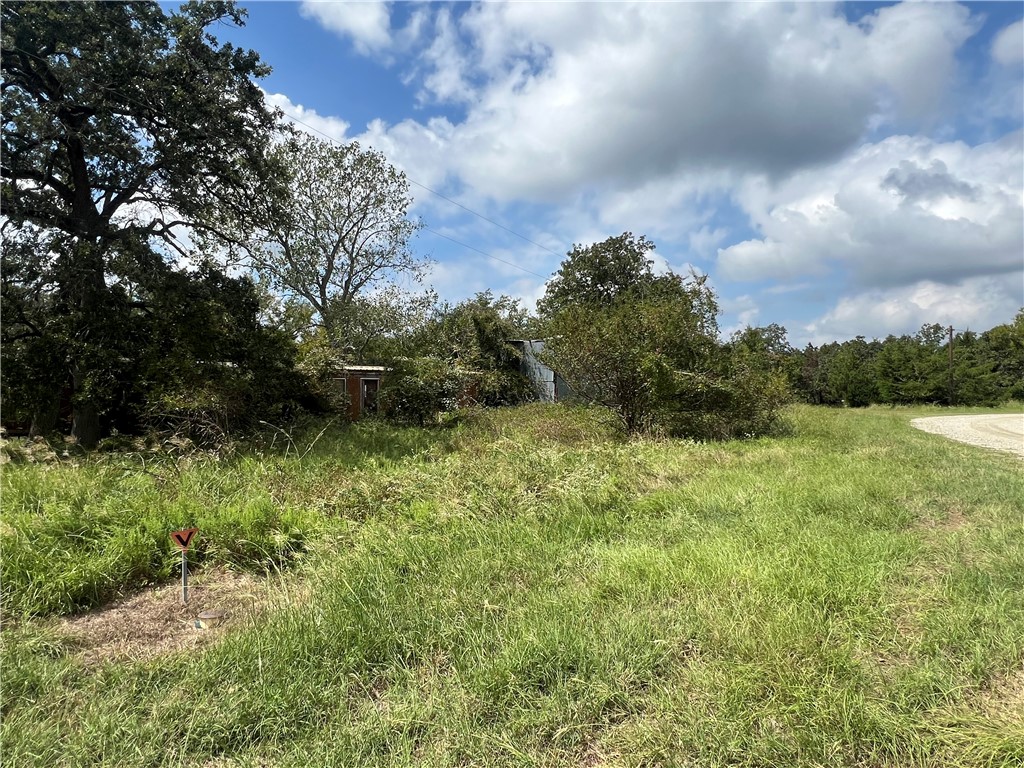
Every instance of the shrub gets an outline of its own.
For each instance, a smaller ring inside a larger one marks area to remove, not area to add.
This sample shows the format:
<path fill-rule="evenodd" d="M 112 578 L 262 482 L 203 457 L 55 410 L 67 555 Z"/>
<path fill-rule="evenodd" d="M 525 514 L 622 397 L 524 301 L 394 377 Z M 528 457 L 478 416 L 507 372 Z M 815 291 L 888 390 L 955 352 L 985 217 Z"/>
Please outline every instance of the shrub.
<path fill-rule="evenodd" d="M 425 357 L 398 361 L 392 367 L 392 371 L 384 380 L 379 396 L 382 413 L 398 421 L 423 425 L 436 419 L 438 415 L 455 409 L 467 391 L 473 379 L 471 374 L 449 362 L 436 358 Z"/>

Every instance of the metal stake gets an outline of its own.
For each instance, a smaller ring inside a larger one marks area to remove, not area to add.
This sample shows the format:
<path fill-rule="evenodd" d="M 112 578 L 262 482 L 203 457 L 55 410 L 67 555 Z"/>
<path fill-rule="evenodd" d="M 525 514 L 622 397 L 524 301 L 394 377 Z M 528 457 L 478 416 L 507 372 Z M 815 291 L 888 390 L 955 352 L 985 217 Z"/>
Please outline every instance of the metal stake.
<path fill-rule="evenodd" d="M 188 603 L 188 575 L 187 554 L 185 550 L 182 550 L 181 555 L 181 574 L 182 596 L 183 605 Z"/>

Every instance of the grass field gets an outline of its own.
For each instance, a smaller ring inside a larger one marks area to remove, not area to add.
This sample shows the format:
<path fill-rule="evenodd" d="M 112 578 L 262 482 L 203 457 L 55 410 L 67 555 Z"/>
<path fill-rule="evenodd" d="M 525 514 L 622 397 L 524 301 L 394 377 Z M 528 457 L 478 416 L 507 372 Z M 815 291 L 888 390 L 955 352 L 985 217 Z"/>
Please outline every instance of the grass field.
<path fill-rule="evenodd" d="M 794 408 L 788 436 L 725 444 L 619 440 L 593 412 L 534 406 L 479 415 L 458 427 L 424 431 L 368 423 L 295 441 L 299 450 L 242 451 L 228 460 L 195 459 L 188 463 L 108 455 L 76 465 L 6 465 L 3 472 L 3 713 L 0 763 L 13 766 L 585 766 L 1019 766 L 1024 764 L 1024 475 L 1020 461 L 912 430 L 908 420 L 937 410 Z M 78 644 L 58 629 L 57 615 L 107 602 L 125 588 L 175 578 L 168 530 L 195 524 L 203 530 L 196 563 L 269 571 L 263 586 L 286 594 L 203 650 L 131 662 L 83 663 Z"/>

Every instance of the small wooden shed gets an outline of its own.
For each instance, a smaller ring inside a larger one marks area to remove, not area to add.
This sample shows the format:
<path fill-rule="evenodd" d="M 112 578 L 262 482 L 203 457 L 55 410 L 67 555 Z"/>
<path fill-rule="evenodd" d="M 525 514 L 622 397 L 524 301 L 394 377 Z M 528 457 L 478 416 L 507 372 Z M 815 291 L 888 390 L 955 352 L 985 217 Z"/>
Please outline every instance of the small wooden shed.
<path fill-rule="evenodd" d="M 349 398 L 348 417 L 350 421 L 357 421 L 364 415 L 370 415 L 378 412 L 378 395 L 383 377 L 389 369 L 385 366 L 355 365 L 342 367 L 342 376 L 339 380 Z"/>

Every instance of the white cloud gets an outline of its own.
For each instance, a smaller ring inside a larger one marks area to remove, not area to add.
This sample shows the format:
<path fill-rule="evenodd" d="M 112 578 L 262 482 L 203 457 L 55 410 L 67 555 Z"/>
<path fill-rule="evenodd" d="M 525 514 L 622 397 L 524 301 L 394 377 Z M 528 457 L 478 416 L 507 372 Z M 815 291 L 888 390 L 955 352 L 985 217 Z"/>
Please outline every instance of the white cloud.
<path fill-rule="evenodd" d="M 1024 271 L 1005 276 L 969 278 L 952 285 L 926 281 L 897 288 L 872 290 L 842 298 L 829 312 L 801 329 L 793 336 L 800 344 L 807 340 L 817 344 L 859 336 L 883 338 L 889 334 L 915 333 L 923 324 L 938 323 L 944 325 L 952 324 L 958 330 L 969 329 L 980 332 L 1002 323 L 1010 322 L 1019 308 L 1024 305 Z"/>
<path fill-rule="evenodd" d="M 325 135 L 338 142 L 344 142 L 349 140 L 346 134 L 350 124 L 338 117 L 322 116 L 312 109 L 308 109 L 301 105 L 294 103 L 284 94 L 272 94 L 264 93 L 264 100 L 269 106 L 280 109 L 285 115 L 285 119 L 303 131 L 310 132 L 310 126 L 315 130 L 311 133 L 322 140 Z M 296 117 L 301 122 L 295 122 Z"/>
<path fill-rule="evenodd" d="M 1021 174 L 1024 156 L 1020 131 L 993 143 L 970 147 L 960 142 L 939 143 L 920 137 L 894 136 L 876 144 L 865 145 L 832 166 L 798 173 L 776 186 L 763 179 L 745 182 L 737 198 L 763 236 L 719 250 L 718 262 L 723 275 L 732 280 L 763 280 L 822 274 L 836 267 L 863 286 L 899 286 L 927 279 L 950 283 L 970 276 L 1004 274 L 1020 269 L 1024 260 L 1024 181 Z"/>
<path fill-rule="evenodd" d="M 744 294 L 733 298 L 722 298 L 719 302 L 720 310 L 727 315 L 735 317 L 736 321 L 732 324 L 721 328 L 720 334 L 722 338 L 727 338 L 749 326 L 753 326 L 760 311 L 754 299 L 749 295 Z"/>
<path fill-rule="evenodd" d="M 476 209 L 519 200 L 575 208 L 579 226 L 563 229 L 578 238 L 593 230 L 600 237 L 627 229 L 661 240 L 685 242 L 693 231 L 691 257 L 714 248 L 726 234 L 719 231 L 713 244 L 700 198 L 711 191 L 729 190 L 749 175 L 781 180 L 792 172 L 836 162 L 857 145 L 869 127 L 934 119 L 955 73 L 957 48 L 977 29 L 977 22 L 961 5 L 924 3 L 882 8 L 852 23 L 833 4 L 574 3 L 480 3 L 459 14 L 446 7 L 429 10 L 432 22 L 419 17 L 415 27 L 434 30 L 411 76 L 419 84 L 420 100 L 466 104 L 465 119 L 372 123 L 358 140 L 375 146 L 422 184 L 452 183 L 462 201 Z M 789 275 L 816 271 L 804 248 L 794 249 L 790 240 L 767 237 L 736 248 L 734 257 L 747 248 L 752 260 L 779 241 L 772 261 Z"/>
<path fill-rule="evenodd" d="M 453 126 L 445 117 L 432 118 L 425 124 L 412 120 L 405 120 L 392 126 L 380 120 L 371 121 L 364 132 L 353 137 L 362 145 L 373 148 L 383 153 L 393 165 L 404 171 L 415 182 L 412 189 L 418 212 L 441 205 L 443 210 L 449 204 L 431 194 L 418 185 L 424 185 L 436 190 L 444 185 L 450 173 L 447 155 L 450 145 Z"/>
<path fill-rule="evenodd" d="M 863 20 L 865 52 L 864 64 L 892 94 L 894 116 L 926 120 L 943 101 L 956 69 L 955 54 L 962 44 L 980 28 L 980 23 L 971 17 L 968 9 L 955 3 L 904 3 L 880 9 Z"/>
<path fill-rule="evenodd" d="M 465 116 L 371 123 L 355 138 L 382 151 L 412 178 L 508 224 L 513 211 L 539 212 L 528 225 L 550 233 L 544 241 L 561 254 L 570 242 L 595 242 L 627 229 L 659 242 L 659 264 L 699 260 L 718 253 L 718 281 L 787 279 L 798 287 L 813 279 L 823 295 L 831 290 L 814 277 L 850 278 L 853 293 L 817 321 L 816 332 L 834 331 L 853 321 L 856 313 L 875 301 L 879 321 L 910 322 L 928 313 L 930 290 L 977 300 L 981 288 L 1016 279 L 1024 251 L 1021 132 L 978 147 L 904 134 L 865 144 L 868 134 L 931 133 L 951 116 L 949 99 L 967 92 L 956 57 L 981 18 L 955 3 L 913 3 L 881 8 L 850 23 L 838 4 L 812 3 L 482 3 L 469 6 L 417 5 L 404 29 L 391 29 L 386 7 L 359 32 L 335 19 L 334 28 L 371 52 L 416 52 L 416 63 L 405 65 L 405 83 L 418 93 L 421 106 L 458 104 Z M 1020 114 L 1020 79 L 1011 69 L 995 67 L 956 120 L 978 118 L 980 130 L 1004 131 Z M 513 286 L 518 277 L 475 255 L 457 266 L 439 268 L 436 279 L 459 297 L 487 287 Z M 461 214 L 446 202 L 415 188 L 417 211 L 436 226 Z M 992 45 L 994 60 L 1019 63 L 1020 23 L 1003 30 Z M 749 217 L 754 237 L 727 247 L 733 207 Z M 495 235 L 484 226 L 459 239 L 490 250 L 482 238 Z M 548 275 L 559 259 L 546 253 L 532 270 Z M 754 304 L 729 310 L 734 317 L 756 318 Z M 524 297 L 544 288 L 521 273 Z"/>
<path fill-rule="evenodd" d="M 304 0 L 300 7 L 300 12 L 304 17 L 314 19 L 326 28 L 352 40 L 357 51 L 364 55 L 368 55 L 387 49 L 391 44 L 390 13 L 389 4 L 385 2 L 369 1 L 362 2 L 349 0 L 342 2 L 332 2 L 312 0 Z"/>
<path fill-rule="evenodd" d="M 477 191 L 498 200 L 561 201 L 591 186 L 629 189 L 694 171 L 764 172 L 778 177 L 800 167 L 832 160 L 856 144 L 872 121 L 927 119 L 941 103 L 955 68 L 955 51 L 977 26 L 964 8 L 953 4 L 918 4 L 881 9 L 857 23 L 849 23 L 834 6 L 823 4 L 664 4 L 487 3 L 475 5 L 456 20 L 445 7 L 435 14 L 436 37 L 420 59 L 421 97 L 470 104 L 465 121 L 454 125 L 447 154 L 452 172 Z"/>
<path fill-rule="evenodd" d="M 427 71 L 419 98 L 421 103 L 432 100 L 458 103 L 471 102 L 475 93 L 465 78 L 467 68 L 458 31 L 449 9 L 441 9 L 435 19 L 435 36 L 430 46 L 420 54 L 420 59 Z"/>
<path fill-rule="evenodd" d="M 728 234 L 727 230 L 721 227 L 713 228 L 706 225 L 695 231 L 691 231 L 688 237 L 690 250 L 698 257 L 706 258 L 711 256 L 715 253 L 718 246 L 724 241 Z"/>
<path fill-rule="evenodd" d="M 994 39 L 991 50 L 992 56 L 999 63 L 1007 66 L 1020 65 L 1024 60 L 1024 20 L 1020 20 L 1004 28 Z"/>

